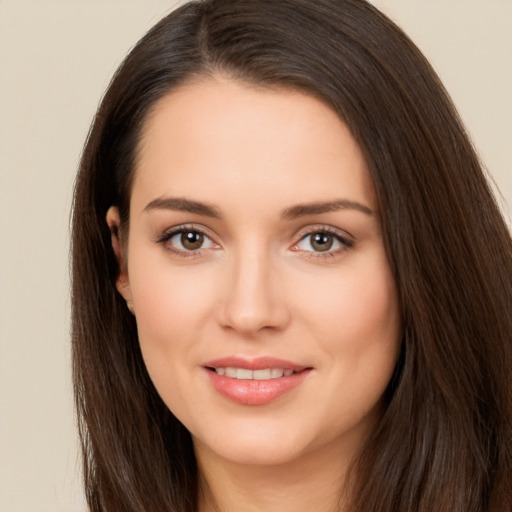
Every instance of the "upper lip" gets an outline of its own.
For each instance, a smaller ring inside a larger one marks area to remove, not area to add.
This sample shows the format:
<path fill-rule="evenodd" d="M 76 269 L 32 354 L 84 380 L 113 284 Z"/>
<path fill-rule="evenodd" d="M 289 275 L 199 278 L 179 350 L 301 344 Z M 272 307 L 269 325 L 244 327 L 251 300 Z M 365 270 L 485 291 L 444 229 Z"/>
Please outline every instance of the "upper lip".
<path fill-rule="evenodd" d="M 203 366 L 209 368 L 223 368 L 230 367 L 254 370 L 270 369 L 277 368 L 285 370 L 292 370 L 296 372 L 301 371 L 309 367 L 305 365 L 298 364 L 290 361 L 267 356 L 255 358 L 244 358 L 237 356 L 230 356 L 206 362 Z"/>

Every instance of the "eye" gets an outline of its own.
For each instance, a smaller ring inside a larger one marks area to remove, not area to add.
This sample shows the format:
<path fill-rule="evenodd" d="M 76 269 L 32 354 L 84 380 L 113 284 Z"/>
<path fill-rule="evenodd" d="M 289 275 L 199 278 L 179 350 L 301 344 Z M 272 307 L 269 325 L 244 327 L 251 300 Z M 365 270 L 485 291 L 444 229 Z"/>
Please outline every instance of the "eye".
<path fill-rule="evenodd" d="M 169 250 L 172 252 L 184 255 L 187 253 L 198 253 L 202 250 L 216 247 L 216 245 L 211 238 L 201 231 L 196 229 L 183 228 L 179 228 L 163 235 L 159 241 L 161 243 Z"/>
<path fill-rule="evenodd" d="M 334 247 L 336 248 L 336 241 L 339 245 L 339 241 L 337 241 L 333 235 L 326 233 L 316 233 L 308 235 L 299 242 L 298 247 L 304 250 L 313 250 L 317 252 L 325 252 L 330 250 Z"/>
<path fill-rule="evenodd" d="M 334 233 L 329 230 L 317 230 L 306 233 L 293 248 L 293 250 L 303 251 L 311 253 L 317 253 L 326 255 L 330 254 L 334 254 L 345 249 L 353 246 L 353 242 L 347 238 L 338 233 Z"/>
<path fill-rule="evenodd" d="M 170 242 L 175 246 L 181 246 L 180 249 L 184 249 L 190 251 L 198 250 L 204 245 L 205 239 L 208 240 L 203 233 L 195 231 L 184 231 L 171 237 Z"/>

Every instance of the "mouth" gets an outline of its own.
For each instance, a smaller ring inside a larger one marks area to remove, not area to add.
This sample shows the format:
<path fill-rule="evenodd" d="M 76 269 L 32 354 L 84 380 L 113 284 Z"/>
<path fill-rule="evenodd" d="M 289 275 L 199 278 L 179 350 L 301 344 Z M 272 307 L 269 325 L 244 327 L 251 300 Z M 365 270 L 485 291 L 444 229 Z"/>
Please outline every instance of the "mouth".
<path fill-rule="evenodd" d="M 273 358 L 261 358 L 250 360 L 235 357 L 208 362 L 204 367 L 213 388 L 225 398 L 242 405 L 265 405 L 288 393 L 301 385 L 314 368 L 298 365 L 290 362 Z"/>
<path fill-rule="evenodd" d="M 227 367 L 207 367 L 207 369 L 221 376 L 225 376 L 229 378 L 240 380 L 268 380 L 290 376 L 303 370 L 295 370 L 279 368 L 270 368 L 254 370 L 245 368 Z"/>

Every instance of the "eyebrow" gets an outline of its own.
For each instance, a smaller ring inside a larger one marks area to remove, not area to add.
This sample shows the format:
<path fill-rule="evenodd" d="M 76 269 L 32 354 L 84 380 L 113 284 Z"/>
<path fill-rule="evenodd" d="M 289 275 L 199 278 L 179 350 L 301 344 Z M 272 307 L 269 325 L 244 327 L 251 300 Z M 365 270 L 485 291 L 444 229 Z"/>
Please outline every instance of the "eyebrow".
<path fill-rule="evenodd" d="M 359 211 L 369 216 L 373 216 L 374 212 L 368 207 L 358 202 L 345 199 L 336 199 L 336 200 L 325 202 L 319 202 L 300 204 L 287 208 L 282 212 L 281 217 L 284 220 L 291 220 L 310 215 L 314 215 L 347 209 Z"/>
<path fill-rule="evenodd" d="M 162 197 L 155 199 L 146 205 L 144 211 L 158 210 L 162 209 L 167 210 L 181 211 L 216 218 L 221 218 L 220 210 L 216 207 L 210 204 L 183 198 Z"/>
<path fill-rule="evenodd" d="M 369 216 L 373 216 L 374 212 L 368 207 L 358 202 L 345 199 L 331 200 L 333 201 L 307 203 L 295 205 L 282 211 L 281 216 L 281 220 L 291 220 L 310 215 L 314 215 L 348 209 L 359 211 Z M 183 198 L 161 197 L 153 200 L 145 206 L 144 211 L 159 210 L 161 209 L 166 210 L 181 211 L 210 217 L 218 219 L 222 218 L 221 212 L 216 206 L 206 203 Z"/>

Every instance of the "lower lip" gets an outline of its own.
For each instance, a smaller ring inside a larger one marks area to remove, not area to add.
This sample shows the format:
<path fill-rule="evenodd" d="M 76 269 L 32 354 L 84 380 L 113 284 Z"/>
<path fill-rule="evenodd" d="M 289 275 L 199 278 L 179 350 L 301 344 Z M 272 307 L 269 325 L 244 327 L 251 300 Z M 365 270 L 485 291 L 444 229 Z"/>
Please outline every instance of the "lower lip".
<path fill-rule="evenodd" d="M 215 390 L 225 397 L 237 403 L 245 405 L 264 405 L 282 396 L 300 385 L 311 371 L 310 369 L 306 369 L 288 376 L 266 380 L 241 380 L 219 375 L 213 371 L 205 369 Z"/>

